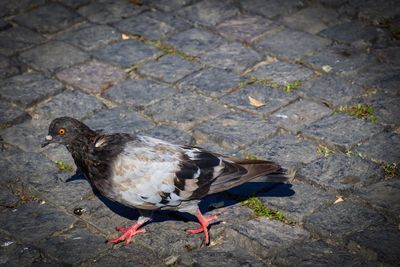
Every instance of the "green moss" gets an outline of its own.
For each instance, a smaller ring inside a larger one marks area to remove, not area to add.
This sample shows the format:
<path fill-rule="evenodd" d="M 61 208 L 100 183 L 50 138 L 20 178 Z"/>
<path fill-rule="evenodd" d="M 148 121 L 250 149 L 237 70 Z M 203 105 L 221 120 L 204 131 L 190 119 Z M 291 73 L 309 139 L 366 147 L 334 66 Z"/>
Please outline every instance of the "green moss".
<path fill-rule="evenodd" d="M 299 81 L 294 81 L 294 82 L 283 85 L 283 88 L 285 92 L 290 92 L 296 87 L 298 87 L 302 85 L 303 84 Z"/>
<path fill-rule="evenodd" d="M 377 122 L 377 118 L 373 115 L 375 109 L 371 106 L 366 104 L 355 104 L 357 105 L 347 106 L 342 106 L 342 105 L 337 108 L 336 108 L 335 112 L 341 112 L 346 113 L 352 116 L 354 116 L 358 118 L 364 119 L 374 123 Z"/>
<path fill-rule="evenodd" d="M 265 206 L 263 202 L 256 197 L 252 197 L 242 202 L 242 205 L 247 207 L 251 209 L 257 217 L 261 216 L 266 217 L 270 219 L 277 220 L 281 221 L 285 223 L 288 223 L 288 221 L 283 214 L 279 211 L 277 211 L 270 209 L 266 206 Z"/>
<path fill-rule="evenodd" d="M 73 172 L 74 170 L 73 166 L 72 166 L 61 161 L 57 161 L 59 160 L 55 161 L 56 164 L 58 169 L 64 171 L 69 172 Z"/>
<path fill-rule="evenodd" d="M 3 123 L 1 124 L 0 125 L 0 130 L 1 130 L 11 127 L 11 125 L 7 123 Z"/>
<path fill-rule="evenodd" d="M 150 40 L 144 39 L 143 37 L 139 39 L 144 42 L 146 44 L 156 47 L 162 51 L 167 54 L 171 54 L 179 57 L 186 60 L 191 61 L 197 61 L 197 57 L 190 55 L 184 52 L 179 50 L 172 46 L 164 43 L 159 40 Z"/>
<path fill-rule="evenodd" d="M 386 163 L 388 164 L 384 164 L 381 166 L 384 172 L 386 178 L 391 178 L 398 174 L 398 164 L 396 163 Z"/>
<path fill-rule="evenodd" d="M 321 144 L 319 144 L 317 148 L 317 154 L 321 156 L 327 157 L 331 155 L 332 153 L 333 155 L 333 150 L 332 150 L 326 146 Z"/>

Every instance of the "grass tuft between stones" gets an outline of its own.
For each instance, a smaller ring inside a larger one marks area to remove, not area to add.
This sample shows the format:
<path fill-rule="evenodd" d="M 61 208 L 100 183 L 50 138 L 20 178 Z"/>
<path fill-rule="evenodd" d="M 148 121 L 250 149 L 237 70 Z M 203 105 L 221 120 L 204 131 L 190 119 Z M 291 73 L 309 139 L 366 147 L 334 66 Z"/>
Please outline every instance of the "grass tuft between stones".
<path fill-rule="evenodd" d="M 377 122 L 377 118 L 373 115 L 375 109 L 371 106 L 366 104 L 355 104 L 357 105 L 345 106 L 340 105 L 340 106 L 336 108 L 335 112 L 341 112 L 346 113 L 352 116 L 354 116 L 358 118 L 364 119 L 374 123 Z"/>
<path fill-rule="evenodd" d="M 288 223 L 288 221 L 283 214 L 279 211 L 273 210 L 264 205 L 264 204 L 261 200 L 256 197 L 252 197 L 242 202 L 242 205 L 247 207 L 251 209 L 257 217 L 263 216 L 273 220 L 277 220 L 286 223 Z"/>
<path fill-rule="evenodd" d="M 332 150 L 326 146 L 321 144 L 319 144 L 317 148 L 317 154 L 321 156 L 326 157 L 331 156 L 329 155 L 333 154 L 333 150 Z"/>
<path fill-rule="evenodd" d="M 73 166 L 72 166 L 61 161 L 57 161 L 59 160 L 55 161 L 56 164 L 58 169 L 64 171 L 69 172 L 73 172 L 74 170 Z"/>
<path fill-rule="evenodd" d="M 398 163 L 386 163 L 388 164 L 384 164 L 381 166 L 384 172 L 385 176 L 385 178 L 391 178 L 397 175 L 398 173 Z"/>

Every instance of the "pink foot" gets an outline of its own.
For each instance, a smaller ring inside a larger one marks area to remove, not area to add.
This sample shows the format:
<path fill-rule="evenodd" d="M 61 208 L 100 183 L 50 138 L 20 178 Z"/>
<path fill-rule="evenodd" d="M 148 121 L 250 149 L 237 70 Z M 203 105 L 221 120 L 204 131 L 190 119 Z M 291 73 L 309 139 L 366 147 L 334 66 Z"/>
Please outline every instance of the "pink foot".
<path fill-rule="evenodd" d="M 207 246 L 209 243 L 209 236 L 208 229 L 209 223 L 217 219 L 217 215 L 203 216 L 200 211 L 201 210 L 197 209 L 197 217 L 199 221 L 201 226 L 199 228 L 193 229 L 188 229 L 186 230 L 188 233 L 195 234 L 199 233 L 204 232 L 205 237 L 204 242 Z"/>
<path fill-rule="evenodd" d="M 118 243 L 122 241 L 125 241 L 125 245 L 128 245 L 130 242 L 133 236 L 134 235 L 138 233 L 145 232 L 145 229 L 137 229 L 143 224 L 140 224 L 136 222 L 129 227 L 130 228 L 125 228 L 121 226 L 116 226 L 116 229 L 122 232 L 124 232 L 124 234 L 123 234 L 117 238 L 109 240 L 108 243 Z"/>

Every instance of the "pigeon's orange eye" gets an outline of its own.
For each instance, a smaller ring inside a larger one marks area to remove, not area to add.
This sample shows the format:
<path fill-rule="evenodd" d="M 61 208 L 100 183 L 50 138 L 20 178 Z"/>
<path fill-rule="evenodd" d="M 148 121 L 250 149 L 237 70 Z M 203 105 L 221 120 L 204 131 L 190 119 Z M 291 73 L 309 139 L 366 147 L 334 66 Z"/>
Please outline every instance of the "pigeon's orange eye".
<path fill-rule="evenodd" d="M 58 131 L 59 136 L 60 135 L 64 135 L 65 133 L 65 129 L 64 128 L 60 128 Z"/>

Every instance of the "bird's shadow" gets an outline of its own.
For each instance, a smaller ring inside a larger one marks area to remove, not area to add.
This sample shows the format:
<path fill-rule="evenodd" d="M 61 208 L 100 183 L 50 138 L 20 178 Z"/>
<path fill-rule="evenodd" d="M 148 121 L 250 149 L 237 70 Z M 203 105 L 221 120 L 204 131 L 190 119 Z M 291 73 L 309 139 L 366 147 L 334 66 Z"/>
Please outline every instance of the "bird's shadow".
<path fill-rule="evenodd" d="M 231 206 L 255 196 L 260 197 L 288 197 L 294 195 L 295 191 L 291 189 L 293 184 L 287 183 L 252 182 L 248 182 L 224 192 L 210 195 L 202 199 L 198 204 L 199 207 L 202 213 L 218 208 L 227 207 Z M 113 201 L 101 195 L 96 188 L 91 185 L 93 193 L 112 211 L 117 214 L 130 220 L 136 220 L 140 215 L 137 209 L 125 206 L 125 205 Z M 152 222 L 159 222 L 175 220 L 193 221 L 197 221 L 195 216 L 191 214 L 183 212 L 167 211 L 156 212 L 153 215 Z M 78 170 L 74 175 L 67 179 L 66 183 L 73 181 L 85 179 L 81 173 Z"/>

